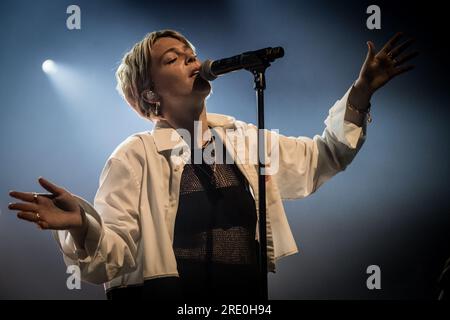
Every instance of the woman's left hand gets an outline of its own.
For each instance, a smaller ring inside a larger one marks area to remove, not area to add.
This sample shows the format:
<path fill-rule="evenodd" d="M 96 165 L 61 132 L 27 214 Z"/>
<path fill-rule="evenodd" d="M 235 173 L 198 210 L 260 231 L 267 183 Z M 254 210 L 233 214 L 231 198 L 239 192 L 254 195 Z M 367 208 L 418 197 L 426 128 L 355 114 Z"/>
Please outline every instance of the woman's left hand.
<path fill-rule="evenodd" d="M 406 62 L 418 55 L 417 51 L 401 55 L 414 41 L 414 39 L 409 39 L 399 45 L 395 46 L 398 41 L 403 35 L 400 31 L 390 39 L 378 53 L 375 52 L 375 48 L 373 42 L 367 41 L 368 51 L 366 59 L 361 69 L 359 77 L 354 85 L 368 91 L 366 91 L 370 97 L 377 89 L 378 89 L 395 77 L 401 74 L 409 71 L 413 69 L 414 65 L 402 65 Z"/>

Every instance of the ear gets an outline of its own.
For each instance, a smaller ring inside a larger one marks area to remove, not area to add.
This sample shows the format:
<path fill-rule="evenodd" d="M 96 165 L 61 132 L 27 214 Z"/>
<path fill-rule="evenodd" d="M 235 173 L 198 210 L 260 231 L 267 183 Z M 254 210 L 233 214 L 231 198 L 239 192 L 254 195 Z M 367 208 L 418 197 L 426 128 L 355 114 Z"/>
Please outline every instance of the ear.
<path fill-rule="evenodd" d="M 155 103 L 159 101 L 157 94 L 150 90 L 147 90 L 143 92 L 143 97 L 146 102 L 151 103 Z"/>

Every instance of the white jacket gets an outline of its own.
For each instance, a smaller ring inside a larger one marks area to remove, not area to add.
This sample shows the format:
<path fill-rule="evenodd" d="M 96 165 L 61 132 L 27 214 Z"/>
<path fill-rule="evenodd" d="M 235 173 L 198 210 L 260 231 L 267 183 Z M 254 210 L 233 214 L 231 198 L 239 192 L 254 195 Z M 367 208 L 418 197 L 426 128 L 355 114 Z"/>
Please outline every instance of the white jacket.
<path fill-rule="evenodd" d="M 89 225 L 84 250 L 78 250 L 69 231 L 54 231 L 54 235 L 61 248 L 67 265 L 79 265 L 83 281 L 99 284 L 104 283 L 106 289 L 140 283 L 151 278 L 170 276 L 178 276 L 177 265 L 172 245 L 175 221 L 178 206 L 180 181 L 184 164 L 190 156 L 184 151 L 178 156 L 171 156 L 173 149 L 183 143 L 183 139 L 164 121 L 158 121 L 152 131 L 137 133 L 129 137 L 116 148 L 107 161 L 102 171 L 93 205 L 81 198 L 77 197 L 87 216 Z M 325 121 L 326 127 L 322 135 L 316 135 L 312 138 L 277 135 L 279 143 L 279 170 L 266 183 L 268 270 L 275 273 L 275 264 L 278 259 L 298 252 L 282 203 L 282 199 L 299 199 L 309 195 L 330 178 L 347 167 L 366 139 L 366 124 L 360 127 L 344 119 L 350 88 L 343 97 L 334 104 Z M 233 130 L 237 136 L 247 134 L 249 130 L 256 130 L 256 126 L 236 120 L 231 116 L 207 113 L 208 124 L 224 138 L 224 129 Z M 249 182 L 258 208 L 258 183 L 257 166 L 238 162 L 237 165 Z M 246 141 L 245 148 L 252 148 Z M 227 149 L 235 147 L 232 143 Z M 172 135 L 178 139 L 171 139 Z M 256 231 L 258 239 L 258 225 Z"/>

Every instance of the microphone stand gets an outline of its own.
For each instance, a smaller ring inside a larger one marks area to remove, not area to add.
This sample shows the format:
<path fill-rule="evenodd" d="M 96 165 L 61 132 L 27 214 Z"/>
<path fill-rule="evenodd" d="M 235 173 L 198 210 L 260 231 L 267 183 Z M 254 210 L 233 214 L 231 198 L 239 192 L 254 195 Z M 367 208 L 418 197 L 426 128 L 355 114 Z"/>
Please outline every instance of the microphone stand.
<path fill-rule="evenodd" d="M 262 170 L 265 166 L 265 146 L 264 131 L 265 127 L 264 120 L 264 90 L 266 89 L 265 74 L 265 70 L 270 66 L 270 62 L 266 59 L 260 59 L 260 63 L 256 65 L 246 69 L 254 75 L 254 88 L 256 91 L 257 104 L 258 130 L 257 144 L 258 160 L 258 173 L 259 225 L 259 231 L 260 283 L 262 291 L 262 299 L 267 302 L 268 298 L 268 277 L 267 254 L 266 215 L 266 192 L 265 177 L 262 173 Z"/>

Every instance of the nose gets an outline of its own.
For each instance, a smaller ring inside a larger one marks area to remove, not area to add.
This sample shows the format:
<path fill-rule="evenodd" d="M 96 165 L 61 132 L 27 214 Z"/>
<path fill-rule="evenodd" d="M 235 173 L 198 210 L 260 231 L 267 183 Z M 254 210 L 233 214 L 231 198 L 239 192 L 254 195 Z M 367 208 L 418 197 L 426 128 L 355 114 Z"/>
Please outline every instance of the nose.
<path fill-rule="evenodd" d="M 187 64 L 194 62 L 198 62 L 198 64 L 200 64 L 199 60 L 198 60 L 196 55 L 192 54 L 193 55 L 188 55 L 188 57 L 186 61 Z"/>

